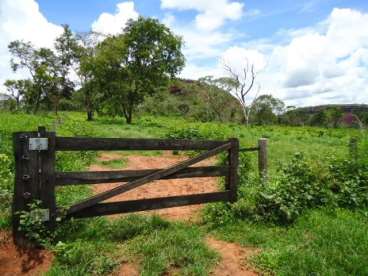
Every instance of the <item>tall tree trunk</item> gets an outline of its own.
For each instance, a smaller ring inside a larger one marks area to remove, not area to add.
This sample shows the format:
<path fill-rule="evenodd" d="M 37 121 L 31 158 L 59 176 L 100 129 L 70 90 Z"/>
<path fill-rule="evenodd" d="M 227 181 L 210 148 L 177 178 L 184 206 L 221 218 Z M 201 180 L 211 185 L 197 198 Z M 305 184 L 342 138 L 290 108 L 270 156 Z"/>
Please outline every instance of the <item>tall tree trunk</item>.
<path fill-rule="evenodd" d="M 39 109 L 40 101 L 41 93 L 38 93 L 35 104 L 33 112 L 35 114 L 37 113 Z"/>
<path fill-rule="evenodd" d="M 131 124 L 132 122 L 132 116 L 130 115 L 126 117 L 126 120 L 127 124 Z"/>
<path fill-rule="evenodd" d="M 91 110 L 87 110 L 87 121 L 93 121 L 94 117 L 93 119 L 93 111 Z"/>
<path fill-rule="evenodd" d="M 123 113 L 126 120 L 127 125 L 128 124 L 131 124 L 132 122 L 132 108 L 128 106 L 129 107 L 123 106 Z"/>
<path fill-rule="evenodd" d="M 87 121 L 92 121 L 94 120 L 94 116 L 92 115 L 94 115 L 92 106 L 92 102 L 90 96 L 89 92 L 88 94 L 87 92 L 85 96 L 85 101 L 87 113 Z"/>

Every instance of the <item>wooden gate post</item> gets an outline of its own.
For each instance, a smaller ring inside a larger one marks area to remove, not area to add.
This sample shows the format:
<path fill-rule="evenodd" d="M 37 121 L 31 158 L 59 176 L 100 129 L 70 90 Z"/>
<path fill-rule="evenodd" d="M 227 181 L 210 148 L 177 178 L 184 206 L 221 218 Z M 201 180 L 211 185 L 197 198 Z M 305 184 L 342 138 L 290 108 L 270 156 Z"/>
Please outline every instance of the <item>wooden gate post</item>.
<path fill-rule="evenodd" d="M 229 174 L 229 175 L 227 179 L 227 187 L 230 191 L 230 202 L 235 202 L 237 198 L 237 188 L 239 179 L 238 175 L 239 153 L 239 143 L 238 139 L 234 138 L 232 138 L 229 140 L 231 144 L 231 148 L 228 151 Z"/>
<path fill-rule="evenodd" d="M 259 149 L 258 152 L 258 157 L 259 175 L 261 180 L 264 184 L 267 180 L 267 173 L 268 168 L 267 159 L 267 139 L 265 138 L 260 138 L 258 142 Z"/>
<path fill-rule="evenodd" d="M 19 132 L 13 134 L 13 144 L 15 160 L 15 175 L 14 192 L 12 210 L 12 225 L 14 242 L 19 246 L 25 246 L 29 244 L 24 233 L 19 229 L 20 221 L 19 212 L 29 210 L 29 204 L 36 200 L 41 200 L 41 207 L 44 212 L 44 219 L 47 226 L 51 226 L 55 218 L 54 215 L 56 209 L 54 188 L 55 180 L 54 182 L 55 150 L 55 133 L 47 133 L 43 127 L 40 127 L 38 132 Z"/>

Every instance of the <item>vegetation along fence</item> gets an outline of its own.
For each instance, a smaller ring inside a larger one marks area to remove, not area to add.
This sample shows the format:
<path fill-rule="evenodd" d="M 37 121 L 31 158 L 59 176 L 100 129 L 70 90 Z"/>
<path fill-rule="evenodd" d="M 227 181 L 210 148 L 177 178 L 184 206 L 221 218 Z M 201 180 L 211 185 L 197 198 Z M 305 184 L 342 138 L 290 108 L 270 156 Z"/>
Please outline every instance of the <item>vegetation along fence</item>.
<path fill-rule="evenodd" d="M 171 207 L 220 201 L 228 201 L 232 202 L 236 200 L 238 177 L 237 171 L 239 151 L 259 151 L 259 162 L 261 176 L 265 177 L 267 164 L 266 147 L 266 140 L 260 140 L 259 147 L 243 149 L 239 150 L 239 141 L 234 138 L 224 141 L 206 140 L 208 141 L 148 139 L 56 137 L 55 132 L 46 132 L 45 127 L 39 127 L 38 131 L 30 132 L 18 132 L 13 135 L 15 162 L 15 184 L 13 204 L 13 232 L 15 240 L 19 245 L 24 239 L 24 235 L 19 227 L 19 213 L 29 209 L 29 204 L 36 200 L 41 202 L 42 214 L 45 225 L 51 228 L 55 226 L 56 218 L 77 218 L 98 216 Z M 199 155 L 163 169 L 128 170 L 114 171 L 62 172 L 55 171 L 55 157 L 56 151 L 86 151 L 89 150 L 95 151 L 126 150 L 200 150 Z M 114 202 L 102 202 L 108 199 L 153 181 L 161 179 L 166 179 L 200 177 L 221 177 L 225 177 L 225 191 L 216 192 L 145 199 Z M 125 182 L 110 190 L 95 195 L 73 205 L 66 210 L 57 208 L 55 198 L 55 186 L 110 183 Z M 222 152 L 227 152 L 227 163 L 222 166 L 191 166 L 201 161 L 216 155 Z"/>

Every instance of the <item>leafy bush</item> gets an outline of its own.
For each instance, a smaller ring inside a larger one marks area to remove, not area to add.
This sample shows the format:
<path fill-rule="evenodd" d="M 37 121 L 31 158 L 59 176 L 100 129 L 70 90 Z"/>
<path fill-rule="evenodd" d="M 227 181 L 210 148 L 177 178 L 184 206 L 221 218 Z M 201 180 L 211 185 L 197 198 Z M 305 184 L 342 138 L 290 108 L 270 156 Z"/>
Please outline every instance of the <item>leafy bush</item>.
<path fill-rule="evenodd" d="M 354 160 L 344 159 L 346 160 L 336 160 L 329 166 L 330 176 L 329 180 L 331 184 L 331 189 L 335 196 L 337 205 L 342 207 L 349 208 L 363 208 L 368 207 L 368 163 L 361 163 Z"/>
<path fill-rule="evenodd" d="M 8 226 L 10 222 L 10 210 L 13 188 L 13 174 L 11 170 L 11 161 L 8 156 L 4 154 L 0 154 L 0 228 Z"/>
<path fill-rule="evenodd" d="M 273 221 L 287 223 L 296 219 L 304 210 L 326 204 L 328 200 L 328 191 L 325 186 L 323 180 L 319 179 L 318 177 L 304 157 L 301 153 L 296 153 L 290 163 L 282 167 L 280 176 L 272 184 L 265 187 L 265 189 L 258 194 L 257 203 L 257 213 L 267 219 Z"/>
<path fill-rule="evenodd" d="M 249 156 L 250 155 L 243 152 L 239 156 L 239 164 L 238 171 L 239 177 L 238 198 L 237 202 L 232 204 L 228 203 L 217 203 L 207 204 L 203 211 L 202 216 L 203 221 L 207 223 L 211 227 L 217 227 L 228 223 L 233 221 L 241 213 L 244 206 L 248 201 L 248 189 L 253 185 L 255 180 L 252 179 L 251 170 L 251 164 Z M 220 155 L 220 162 L 222 165 L 226 165 L 227 159 L 227 155 Z M 250 210 L 247 206 L 246 211 Z"/>
<path fill-rule="evenodd" d="M 264 186 L 258 178 L 249 173 L 251 165 L 242 157 L 240 163 L 240 183 L 237 202 L 233 204 L 212 204 L 205 209 L 204 220 L 212 225 L 219 226 L 238 219 L 250 218 L 257 221 L 262 220 L 276 223 L 287 224 L 291 223 L 307 210 L 324 206 L 350 208 L 368 208 L 368 164 L 363 153 L 359 152 L 359 158 L 344 159 L 332 157 L 327 167 L 317 166 L 312 166 L 313 163 L 306 158 L 300 153 L 296 153 L 290 161 L 281 166 L 276 175 Z"/>
<path fill-rule="evenodd" d="M 172 129 L 167 133 L 167 138 L 174 139 L 191 139 L 196 140 L 205 139 L 206 137 L 200 133 L 199 129 L 188 127 L 190 128 L 186 128 Z"/>
<path fill-rule="evenodd" d="M 20 211 L 18 215 L 19 215 L 19 230 L 25 233 L 25 235 L 29 240 L 34 242 L 39 245 L 46 245 L 53 241 L 53 235 L 48 229 L 45 224 L 44 219 L 44 213 L 41 207 L 41 201 L 36 200 L 28 205 L 29 210 L 25 211 Z"/>

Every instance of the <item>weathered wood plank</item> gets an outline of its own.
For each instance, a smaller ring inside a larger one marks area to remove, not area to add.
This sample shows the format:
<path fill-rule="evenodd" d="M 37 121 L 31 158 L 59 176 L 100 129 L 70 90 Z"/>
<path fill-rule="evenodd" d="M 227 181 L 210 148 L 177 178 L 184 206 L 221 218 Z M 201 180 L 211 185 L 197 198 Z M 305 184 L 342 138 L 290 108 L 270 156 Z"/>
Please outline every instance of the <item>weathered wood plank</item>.
<path fill-rule="evenodd" d="M 162 169 L 148 169 L 144 170 L 128 170 L 112 171 L 68 172 L 57 172 L 55 175 L 55 181 L 56 185 L 62 186 L 67 185 L 90 184 L 111 183 L 132 181 L 156 172 L 160 171 Z M 162 178 L 163 179 L 193 178 L 194 177 L 210 177 L 225 176 L 227 172 L 228 168 L 227 166 L 209 166 L 207 167 L 192 167 L 186 168 L 180 171 Z"/>
<path fill-rule="evenodd" d="M 28 138 L 37 136 L 37 132 L 18 132 L 13 134 L 13 145 L 15 161 L 15 175 L 14 192 L 12 208 L 12 222 L 14 242 L 19 246 L 27 246 L 29 242 L 22 231 L 19 230 L 19 212 L 24 211 L 28 209 L 28 204 L 37 196 L 38 190 L 38 173 L 37 169 L 38 163 L 38 157 L 37 152 L 28 151 Z"/>
<path fill-rule="evenodd" d="M 72 151 L 95 150 L 209 150 L 224 144 L 227 141 L 207 141 L 164 139 L 139 139 L 117 138 L 91 138 L 85 137 L 81 138 L 77 137 L 56 137 L 56 150 L 61 151 Z"/>
<path fill-rule="evenodd" d="M 258 142 L 259 144 L 258 162 L 259 170 L 259 174 L 261 179 L 263 183 L 266 183 L 267 181 L 268 166 L 267 157 L 267 139 L 265 138 L 260 138 Z"/>
<path fill-rule="evenodd" d="M 239 154 L 239 143 L 238 139 L 232 138 L 234 139 L 230 139 L 231 143 L 231 147 L 229 150 L 228 160 L 229 164 L 229 168 L 228 185 L 230 192 L 230 200 L 231 202 L 235 202 L 237 197 L 238 174 Z"/>
<path fill-rule="evenodd" d="M 168 168 L 155 172 L 146 176 L 119 186 L 107 191 L 98 194 L 90 198 L 80 202 L 70 207 L 67 214 L 71 214 L 82 209 L 89 207 L 97 203 L 105 200 L 127 191 L 128 191 L 145 184 L 151 181 L 157 180 L 175 173 L 183 169 L 201 161 L 217 154 L 221 152 L 230 148 L 231 143 L 222 144 L 222 145 L 199 155 L 191 159 L 186 160 L 179 163 Z"/>
<path fill-rule="evenodd" d="M 48 138 L 48 149 L 39 152 L 40 163 L 39 170 L 40 177 L 39 198 L 42 202 L 43 207 L 49 209 L 50 219 L 47 223 L 48 227 L 53 227 L 55 222 L 56 203 L 55 194 L 55 132 L 46 132 L 44 129 L 40 128 L 39 131 L 42 137 Z"/>
<path fill-rule="evenodd" d="M 70 217 L 81 218 L 116 214 L 123 213 L 150 210 L 173 207 L 206 203 L 220 201 L 228 201 L 230 197 L 230 192 L 226 191 L 227 192 L 221 192 L 209 193 L 197 194 L 180 196 L 176 196 L 161 198 L 156 198 L 136 200 L 116 202 L 100 203 L 79 211 L 73 213 L 67 216 Z"/>

